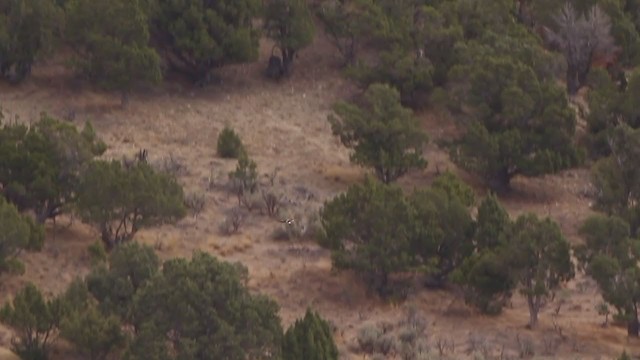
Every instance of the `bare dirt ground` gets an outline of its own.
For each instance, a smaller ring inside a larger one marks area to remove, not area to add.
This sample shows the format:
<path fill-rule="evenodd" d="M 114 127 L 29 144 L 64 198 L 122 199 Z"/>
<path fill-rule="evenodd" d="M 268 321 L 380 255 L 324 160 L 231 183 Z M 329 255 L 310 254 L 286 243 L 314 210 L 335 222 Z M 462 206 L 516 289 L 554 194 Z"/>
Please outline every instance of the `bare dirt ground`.
<path fill-rule="evenodd" d="M 179 178 L 187 193 L 204 193 L 207 207 L 197 220 L 190 217 L 175 225 L 141 231 L 136 240 L 155 246 L 161 257 L 190 256 L 194 250 L 207 251 L 229 261 L 242 261 L 250 270 L 250 288 L 271 295 L 281 306 L 283 325 L 287 326 L 311 306 L 336 325 L 336 337 L 343 359 L 367 359 L 365 355 L 355 352 L 356 335 L 363 326 L 400 322 L 409 306 L 423 313 L 428 321 L 427 342 L 437 356 L 439 343 L 446 358 L 454 359 L 471 358 L 474 351 L 497 358 L 517 358 L 524 347 L 531 345 L 538 359 L 611 359 L 626 349 L 634 354 L 640 353 L 639 341 L 627 339 L 625 329 L 600 326 L 602 319 L 594 309 L 600 298 L 593 283 L 579 275 L 540 314 L 540 327 L 533 331 L 523 328 L 529 318 L 526 306 L 518 295 L 510 308 L 496 318 L 478 315 L 451 292 L 418 289 L 403 304 L 385 304 L 369 294 L 351 274 L 332 272 L 329 253 L 310 242 L 277 242 L 270 236 L 281 224 L 264 216 L 254 215 L 237 235 L 226 237 L 219 234 L 218 225 L 236 200 L 218 187 L 236 162 L 215 157 L 216 134 L 227 124 L 237 130 L 263 175 L 279 168 L 278 183 L 292 199 L 286 214 L 308 215 L 324 201 L 363 177 L 364 171 L 349 164 L 347 151 L 332 137 L 326 118 L 333 102 L 353 93 L 354 88 L 339 76 L 336 59 L 326 40 L 319 36 L 313 46 L 300 53 L 294 77 L 277 84 L 264 80 L 261 73 L 272 46 L 264 41 L 260 61 L 255 64 L 230 67 L 221 72 L 223 83 L 202 89 L 174 81 L 157 89 L 134 94 L 128 107 L 121 109 L 118 96 L 96 91 L 70 78 L 64 68 L 50 63 L 37 67 L 32 78 L 19 86 L 0 85 L 0 103 L 6 114 L 24 121 L 35 120 L 42 111 L 64 118 L 75 112 L 74 123 L 80 126 L 89 119 L 109 147 L 106 157 L 132 156 L 139 148 L 148 149 L 150 161 L 157 164 L 170 163 L 183 165 Z M 61 219 L 55 229 L 50 225 L 44 252 L 23 255 L 27 271 L 23 276 L 2 276 L 0 300 L 5 301 L 28 280 L 52 293 L 61 292 L 74 277 L 84 275 L 90 267 L 86 248 L 98 237 L 90 228 L 70 219 Z M 577 227 L 589 213 L 588 170 L 578 169 L 538 179 L 516 179 L 514 194 L 502 199 L 513 216 L 528 211 L 550 216 L 558 221 L 571 241 L 578 242 Z M 409 174 L 400 183 L 408 188 L 427 185 L 440 170 L 451 169 L 473 183 L 473 177 L 458 171 L 432 142 L 424 152 L 430 163 L 426 170 Z M 432 139 L 445 137 L 453 131 L 452 121 L 434 113 L 419 114 Z M 5 329 L 0 337 L 0 344 L 8 347 L 11 334 Z M 302 189 L 314 196 L 310 199 L 302 195 Z M 476 185 L 479 196 L 484 190 Z"/>

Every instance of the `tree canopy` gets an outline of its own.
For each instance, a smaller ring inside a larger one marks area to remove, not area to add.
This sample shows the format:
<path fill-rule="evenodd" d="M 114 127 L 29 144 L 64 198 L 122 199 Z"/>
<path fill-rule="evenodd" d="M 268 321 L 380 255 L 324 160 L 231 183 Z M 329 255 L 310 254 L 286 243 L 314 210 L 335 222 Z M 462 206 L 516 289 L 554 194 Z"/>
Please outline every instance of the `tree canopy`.
<path fill-rule="evenodd" d="M 398 187 L 367 178 L 363 184 L 353 185 L 344 193 L 325 203 L 320 215 L 323 234 L 319 243 L 333 251 L 333 263 L 337 268 L 351 269 L 363 276 L 367 285 L 382 295 L 388 296 L 396 284 L 391 279 L 393 275 L 410 272 L 427 275 L 427 285 L 442 286 L 449 276 L 474 250 L 472 240 L 474 225 L 468 204 L 470 189 L 449 174 L 444 174 L 432 187 L 418 190 L 407 196 Z"/>
<path fill-rule="evenodd" d="M 109 89 L 122 91 L 124 96 L 136 82 L 158 82 L 162 77 L 159 57 L 155 50 L 149 45 L 149 34 L 147 13 L 142 0 L 70 0 L 65 3 L 67 18 L 66 41 L 74 50 L 74 64 L 80 72 L 99 85 Z M 125 96 L 122 101 L 127 101 Z"/>
<path fill-rule="evenodd" d="M 209 77 L 210 71 L 228 64 L 247 62 L 257 59 L 259 32 L 252 24 L 253 18 L 259 14 L 261 3 L 257 0 L 238 0 L 208 1 L 204 0 L 182 1 L 157 0 L 150 17 L 151 23 L 150 28 L 152 43 L 170 68 L 187 74 L 195 81 L 201 81 Z"/>
<path fill-rule="evenodd" d="M 556 172 L 578 164 L 582 158 L 582 152 L 577 147 L 573 138 L 576 125 L 575 113 L 569 106 L 566 97 L 544 68 L 535 67 L 535 60 L 542 49 L 530 41 L 515 47 L 516 51 L 509 53 L 491 50 L 506 44 L 503 40 L 493 43 L 480 41 L 461 47 L 460 51 L 468 61 L 452 68 L 451 75 L 460 88 L 454 94 L 466 108 L 460 108 L 458 113 L 465 118 L 464 135 L 453 145 L 451 154 L 454 161 L 463 168 L 478 174 L 485 179 L 488 186 L 497 191 L 503 191 L 509 188 L 510 181 L 515 175 L 536 176 Z M 526 41 L 528 35 L 516 33 L 512 41 L 522 38 Z M 493 39 L 489 35 L 486 40 Z"/>
<path fill-rule="evenodd" d="M 619 317 L 628 321 L 628 335 L 639 336 L 638 308 L 640 304 L 640 269 L 638 265 L 638 260 L 640 245 L 640 241 L 632 237 L 628 223 L 622 219 L 614 216 L 596 215 L 587 219 L 580 229 L 580 233 L 585 239 L 585 244 L 576 246 L 576 253 L 580 264 L 596 282 L 604 300 L 616 309 Z"/>
<path fill-rule="evenodd" d="M 152 278 L 135 296 L 133 311 L 133 321 L 140 334 L 133 341 L 128 351 L 128 359 L 147 359 L 150 354 L 164 354 L 160 359 L 247 359 L 274 359 L 279 357 L 282 331 L 277 312 L 278 308 L 275 302 L 263 296 L 250 294 L 245 285 L 247 273 L 246 268 L 222 262 L 205 253 L 197 252 L 190 261 L 183 259 L 170 260 L 164 263 L 160 275 Z M 174 354 L 170 355 L 168 346 L 173 350 Z"/>
<path fill-rule="evenodd" d="M 53 219 L 68 209 L 76 201 L 76 190 L 86 166 L 94 157 L 103 153 L 107 146 L 96 136 L 90 123 L 87 123 L 82 131 L 78 131 L 75 126 L 62 122 L 42 113 L 40 120 L 30 126 L 17 123 L 5 123 L 0 130 L 0 187 L 5 198 L 17 206 L 19 210 L 34 210 L 38 223 L 42 223 L 49 219 Z"/>
<path fill-rule="evenodd" d="M 314 21 L 307 0 L 268 0 L 265 6 L 264 25 L 267 36 L 275 41 L 280 50 L 285 74 L 289 73 L 294 59 L 297 53 L 312 42 L 315 32 Z"/>
<path fill-rule="evenodd" d="M 333 339 L 331 330 L 329 324 L 317 313 L 308 308 L 304 317 L 298 320 L 285 332 L 283 342 L 283 360 L 290 360 L 305 359 L 314 360 L 338 360 L 338 351 Z"/>
<path fill-rule="evenodd" d="M 0 76 L 7 78 L 13 82 L 19 82 L 31 73 L 31 69 L 34 62 L 52 49 L 58 34 L 62 30 L 63 18 L 63 13 L 53 0 L 7 0 L 0 3 Z"/>
<path fill-rule="evenodd" d="M 378 179 L 386 183 L 392 182 L 412 168 L 425 168 L 426 162 L 422 156 L 422 148 L 427 141 L 427 136 L 422 130 L 418 121 L 414 117 L 411 110 L 403 107 L 400 102 L 400 95 L 395 89 L 387 85 L 374 84 L 365 92 L 362 104 L 339 102 L 334 107 L 335 114 L 329 116 L 333 134 L 339 137 L 344 145 L 354 150 L 350 160 L 356 164 L 372 167 Z"/>
<path fill-rule="evenodd" d="M 131 240 L 137 231 L 144 227 L 165 222 L 175 221 L 185 216 L 184 197 L 182 187 L 171 177 L 165 174 L 156 172 L 150 165 L 142 161 L 137 162 L 129 167 L 125 167 L 118 161 L 101 161 L 93 161 L 88 167 L 77 188 L 77 213 L 83 220 L 96 227 L 107 249 L 111 249 L 118 244 Z"/>
<path fill-rule="evenodd" d="M 24 270 L 23 265 L 17 257 L 22 250 L 38 250 L 42 248 L 44 240 L 44 230 L 41 225 L 37 224 L 28 216 L 21 215 L 13 205 L 0 197 L 0 273 L 5 272 L 15 272 L 20 273 Z"/>

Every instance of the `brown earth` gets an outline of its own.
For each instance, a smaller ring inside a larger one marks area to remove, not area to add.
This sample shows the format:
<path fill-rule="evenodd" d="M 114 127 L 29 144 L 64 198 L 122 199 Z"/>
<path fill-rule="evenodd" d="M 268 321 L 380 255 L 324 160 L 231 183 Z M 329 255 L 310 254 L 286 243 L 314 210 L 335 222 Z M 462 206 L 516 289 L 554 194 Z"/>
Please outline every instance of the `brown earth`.
<path fill-rule="evenodd" d="M 204 193 L 207 206 L 197 220 L 189 216 L 176 225 L 141 231 L 136 240 L 155 246 L 162 258 L 188 256 L 197 249 L 209 252 L 229 261 L 242 261 L 250 269 L 250 287 L 273 297 L 281 306 L 281 316 L 286 327 L 311 305 L 336 326 L 336 336 L 343 359 L 367 359 L 365 355 L 355 352 L 356 335 L 363 326 L 399 322 L 408 307 L 419 309 L 428 320 L 427 341 L 434 354 L 439 354 L 438 344 L 454 344 L 443 348 L 444 358 L 455 359 L 470 358 L 474 350 L 497 359 L 517 358 L 524 343 L 531 340 L 538 359 L 610 359 L 625 350 L 640 354 L 640 343 L 636 340 L 628 340 L 625 329 L 600 326 L 603 320 L 594 309 L 600 298 L 593 283 L 581 276 L 570 283 L 540 315 L 540 326 L 534 330 L 524 329 L 529 315 L 523 301 L 518 295 L 502 315 L 495 317 L 482 316 L 465 306 L 458 296 L 448 291 L 416 290 L 403 304 L 385 304 L 369 294 L 351 274 L 332 272 L 329 253 L 310 242 L 279 242 L 272 240 L 271 233 L 282 224 L 255 214 L 238 235 L 223 237 L 217 227 L 224 217 L 224 211 L 234 206 L 235 199 L 217 186 L 236 162 L 215 157 L 215 144 L 218 133 L 227 123 L 237 130 L 264 175 L 279 168 L 278 182 L 291 199 L 287 214 L 308 216 L 327 199 L 363 177 L 364 172 L 349 163 L 347 151 L 332 137 L 326 118 L 333 102 L 354 93 L 354 88 L 339 76 L 337 62 L 325 38 L 318 37 L 313 46 L 301 53 L 294 77 L 279 84 L 263 80 L 261 72 L 272 45 L 265 41 L 262 45 L 262 57 L 258 63 L 230 67 L 221 72 L 223 83 L 202 89 L 175 81 L 158 88 L 133 94 L 129 107 L 121 109 L 119 96 L 99 92 L 70 77 L 64 68 L 55 64 L 42 64 L 35 68 L 33 77 L 19 86 L 0 85 L 0 103 L 6 114 L 22 121 L 34 121 L 42 111 L 64 118 L 75 112 L 74 123 L 80 126 L 89 119 L 109 146 L 106 157 L 130 156 L 140 148 L 148 149 L 150 161 L 157 164 L 172 162 L 186 167 L 179 177 L 187 193 Z M 2 276 L 0 300 L 6 300 L 28 280 L 51 293 L 59 293 L 76 276 L 84 275 L 89 269 L 87 246 L 97 239 L 97 234 L 77 221 L 67 218 L 48 226 L 48 237 L 43 252 L 22 255 L 27 271 L 23 276 Z M 538 179 L 516 179 L 514 193 L 502 199 L 513 216 L 528 211 L 550 216 L 560 224 L 571 242 L 578 242 L 577 227 L 589 213 L 588 170 L 578 169 Z M 424 151 L 430 163 L 426 170 L 413 172 L 399 182 L 408 188 L 427 185 L 439 171 L 451 168 L 473 184 L 474 178 L 456 170 L 445 153 L 432 143 Z M 434 113 L 420 113 L 425 128 L 433 140 L 450 135 L 455 129 L 452 120 Z M 5 329 L 0 336 L 0 344 L 9 347 L 11 333 Z M 303 188 L 315 195 L 309 201 L 300 194 Z M 474 186 L 480 195 L 485 191 L 479 186 Z M 68 359 L 62 349 L 58 358 Z M 561 302 L 559 315 L 552 314 Z M 11 358 L 0 351 L 0 359 Z"/>

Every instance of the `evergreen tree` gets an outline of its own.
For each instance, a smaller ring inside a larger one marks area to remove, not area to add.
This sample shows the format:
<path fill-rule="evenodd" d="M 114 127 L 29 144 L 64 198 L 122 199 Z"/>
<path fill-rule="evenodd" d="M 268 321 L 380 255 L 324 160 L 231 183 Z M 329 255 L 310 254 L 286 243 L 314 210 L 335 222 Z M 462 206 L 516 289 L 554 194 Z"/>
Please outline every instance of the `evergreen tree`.
<path fill-rule="evenodd" d="M 252 26 L 252 20 L 259 14 L 260 0 L 234 0 L 214 1 L 198 0 L 184 1 L 156 0 L 151 17 L 151 35 L 153 44 L 170 68 L 188 75 L 194 81 L 201 82 L 209 80 L 211 71 L 224 65 L 252 61 L 258 58 L 259 32 Z"/>
<path fill-rule="evenodd" d="M 34 61 L 50 51 L 54 47 L 57 37 L 62 29 L 63 15 L 61 9 L 57 7 L 53 0 L 5 0 L 0 5 L 0 76 L 8 79 L 13 82 L 19 82 L 29 75 Z"/>
<path fill-rule="evenodd" d="M 457 96 L 455 90 L 452 95 L 467 107 L 458 109 L 467 117 L 464 135 L 452 145 L 452 159 L 462 167 L 483 177 L 489 187 L 497 191 L 507 191 L 511 180 L 515 175 L 536 176 L 556 172 L 578 164 L 582 158 L 582 153 L 575 146 L 573 140 L 576 123 L 575 114 L 571 109 L 563 92 L 543 70 L 532 67 L 536 53 L 542 51 L 539 45 L 535 48 L 524 46 L 510 54 L 492 51 L 490 46 L 473 43 L 459 49 L 468 61 L 452 68 L 452 75 L 458 84 L 452 89 L 461 91 Z"/>
<path fill-rule="evenodd" d="M 325 203 L 320 215 L 324 235 L 320 243 L 333 251 L 332 258 L 334 266 L 345 269 L 352 269 L 363 277 L 369 287 L 382 295 L 388 295 L 390 288 L 389 275 L 411 269 L 415 264 L 415 255 L 411 248 L 411 242 L 414 238 L 413 210 L 400 189 L 394 186 L 385 185 L 367 177 L 363 185 L 353 185 L 344 193 Z"/>
<path fill-rule="evenodd" d="M 5 124 L 0 130 L 0 180 L 2 194 L 20 210 L 34 210 L 38 223 L 43 223 L 48 219 L 54 219 L 65 211 L 75 202 L 78 183 L 87 165 L 94 157 L 103 153 L 107 147 L 97 137 L 89 123 L 79 132 L 76 127 L 43 114 L 38 122 L 30 126 L 14 123 Z"/>
<path fill-rule="evenodd" d="M 280 49 L 283 66 L 285 74 L 289 74 L 291 70 L 291 66 L 297 53 L 312 42 L 315 31 L 314 22 L 307 0 L 268 0 L 266 4 L 265 15 L 265 25 L 266 35 L 273 40 Z"/>
<path fill-rule="evenodd" d="M 70 0 L 65 3 L 67 18 L 66 38 L 70 46 L 75 50 L 74 65 L 84 75 L 99 85 L 108 89 L 121 91 L 123 96 L 122 101 L 126 104 L 128 92 L 136 82 L 156 83 L 162 78 L 159 55 L 149 46 L 149 34 L 147 13 L 142 0 Z"/>
<path fill-rule="evenodd" d="M 175 221 L 185 216 L 186 212 L 184 205 L 183 190 L 176 180 L 162 173 L 158 173 L 146 162 L 137 162 L 129 167 L 124 167 L 120 162 L 95 161 L 89 165 L 77 189 L 77 213 L 83 220 L 95 226 L 99 231 L 106 248 L 110 250 L 117 245 L 131 240 L 138 230 L 145 227 L 165 222 Z"/>
<path fill-rule="evenodd" d="M 22 273 L 24 269 L 23 264 L 18 260 L 18 256 L 21 250 L 25 249 L 32 250 L 37 250 L 41 249 L 44 241 L 44 229 L 41 225 L 37 224 L 27 216 L 21 215 L 14 206 L 0 197 L 0 273 L 7 272 Z"/>
<path fill-rule="evenodd" d="M 407 172 L 410 168 L 422 168 L 426 167 L 426 162 L 422 157 L 422 148 L 427 141 L 427 137 L 421 129 L 418 121 L 414 118 L 411 110 L 403 107 L 400 102 L 400 94 L 390 86 L 378 84 L 374 84 L 365 92 L 363 105 L 341 102 L 337 103 L 334 108 L 335 114 L 329 116 L 333 134 L 340 137 L 341 142 L 346 146 L 355 150 L 351 156 L 351 161 L 362 166 L 368 166 L 373 168 L 377 177 L 385 183 L 390 183 Z"/>
<path fill-rule="evenodd" d="M 629 225 L 621 218 L 597 215 L 586 220 L 580 230 L 580 234 L 585 238 L 585 244 L 577 246 L 575 250 L 580 264 L 596 282 L 604 300 L 616 309 L 620 317 L 628 321 L 628 335 L 638 337 L 640 327 L 638 317 L 638 309 L 640 305 L 640 270 L 638 266 L 640 241 L 631 237 Z"/>
<path fill-rule="evenodd" d="M 49 347 L 54 339 L 54 334 L 63 313 L 62 303 L 57 299 L 47 301 L 41 293 L 33 284 L 29 283 L 17 293 L 11 302 L 6 304 L 0 311 L 0 321 L 14 330 L 17 336 L 12 339 L 12 350 L 23 359 L 34 360 L 48 360 Z"/>
<path fill-rule="evenodd" d="M 283 342 L 283 360 L 290 360 L 307 359 L 310 360 L 338 360 L 338 351 L 333 339 L 329 324 L 316 313 L 308 309 L 303 319 L 299 319 L 285 332 Z"/>
<path fill-rule="evenodd" d="M 149 283 L 136 293 L 132 315 L 137 334 L 125 355 L 126 359 L 148 359 L 155 354 L 163 354 L 156 359 L 275 359 L 280 358 L 282 334 L 277 304 L 264 296 L 251 294 L 246 287 L 247 271 L 242 265 L 234 265 L 222 262 L 207 254 L 196 251 L 191 260 L 175 259 L 165 262 L 159 275 L 152 278 Z"/>

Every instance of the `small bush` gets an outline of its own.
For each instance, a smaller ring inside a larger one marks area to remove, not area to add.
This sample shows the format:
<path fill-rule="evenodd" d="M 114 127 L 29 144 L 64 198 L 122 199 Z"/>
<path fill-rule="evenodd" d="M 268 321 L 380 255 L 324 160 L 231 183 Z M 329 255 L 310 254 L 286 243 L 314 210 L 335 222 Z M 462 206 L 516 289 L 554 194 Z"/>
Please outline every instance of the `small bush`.
<path fill-rule="evenodd" d="M 226 158 L 238 158 L 245 153 L 244 146 L 240 138 L 234 130 L 226 126 L 221 132 L 218 137 L 217 144 L 217 153 L 219 157 Z"/>
<path fill-rule="evenodd" d="M 102 241 L 96 241 L 88 247 L 89 256 L 92 264 L 98 264 L 106 262 L 108 255 L 107 251 Z"/>
<path fill-rule="evenodd" d="M 252 194 L 257 190 L 258 182 L 257 165 L 254 161 L 250 159 L 246 153 L 242 153 L 238 159 L 235 171 L 229 172 L 229 179 L 231 184 L 230 188 L 236 193 L 240 204 L 242 197 L 247 192 Z"/>
<path fill-rule="evenodd" d="M 200 193 L 194 193 L 186 196 L 184 200 L 185 201 L 185 205 L 190 211 L 195 219 L 197 219 L 204 209 L 205 205 L 205 199 L 204 194 Z"/>

